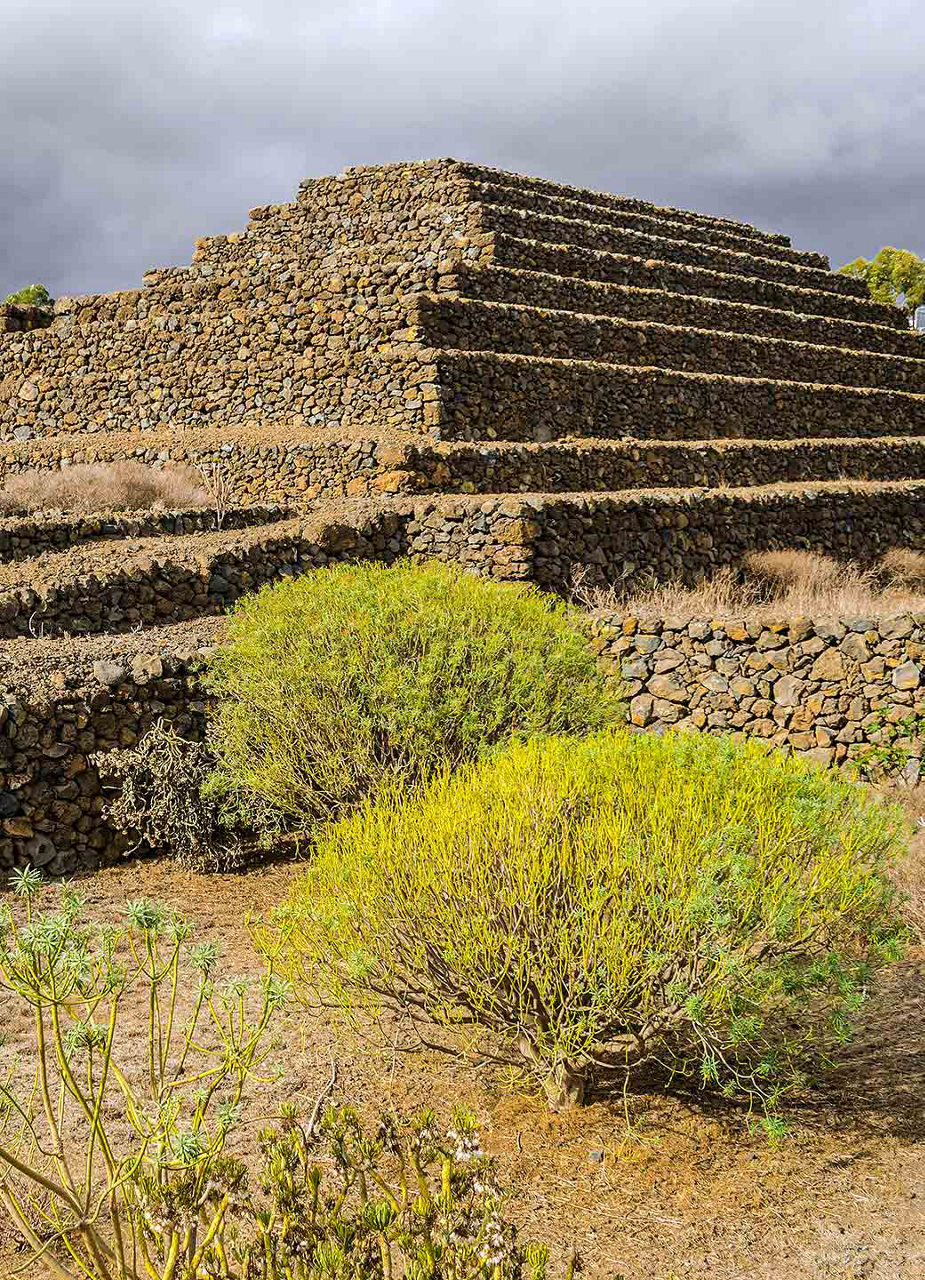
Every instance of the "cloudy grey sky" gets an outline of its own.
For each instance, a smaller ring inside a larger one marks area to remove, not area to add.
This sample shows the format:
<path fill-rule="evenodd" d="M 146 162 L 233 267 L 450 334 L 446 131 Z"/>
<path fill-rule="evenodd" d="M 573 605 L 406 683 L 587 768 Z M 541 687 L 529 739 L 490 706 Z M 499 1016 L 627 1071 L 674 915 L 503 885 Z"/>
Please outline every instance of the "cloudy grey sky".
<path fill-rule="evenodd" d="M 39 280 L 59 295 L 133 287 L 148 266 L 189 262 L 193 237 L 240 228 L 251 205 L 291 199 L 299 179 L 355 164 L 449 155 L 750 221 L 792 234 L 795 245 L 827 251 L 835 264 L 890 243 L 925 253 L 925 10 L 920 0 L 0 0 L 0 293 Z"/>

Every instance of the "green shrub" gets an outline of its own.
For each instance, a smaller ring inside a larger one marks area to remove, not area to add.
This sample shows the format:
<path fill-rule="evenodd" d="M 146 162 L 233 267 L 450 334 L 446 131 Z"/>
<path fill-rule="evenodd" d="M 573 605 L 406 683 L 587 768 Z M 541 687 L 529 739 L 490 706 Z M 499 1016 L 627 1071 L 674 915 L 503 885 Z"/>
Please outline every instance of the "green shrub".
<path fill-rule="evenodd" d="M 258 934 L 308 1003 L 395 1010 L 415 1024 L 434 1022 L 474 1037 L 479 1030 L 493 1034 L 495 1053 L 520 1062 L 539 1079 L 554 1107 L 579 1103 L 589 1082 L 657 1061 L 761 1101 L 769 1113 L 799 1078 L 804 1052 L 846 1036 L 875 966 L 897 952 L 902 935 L 885 866 L 901 843 L 902 817 L 857 785 L 751 743 L 684 735 L 658 737 L 621 731 L 582 739 L 531 740 L 454 775 L 441 774 L 412 797 L 393 787 L 320 835 L 315 860 L 278 913 Z"/>
<path fill-rule="evenodd" d="M 215 786 L 236 785 L 259 796 L 289 816 L 310 824 L 334 815 L 376 789 L 390 775 L 410 782 L 440 767 L 470 761 L 514 735 L 593 731 L 622 718 L 620 700 L 598 669 L 585 632 L 560 603 L 526 586 L 488 581 L 436 562 L 421 566 L 403 562 L 395 565 L 367 564 L 331 568 L 279 584 L 240 601 L 230 619 L 228 641 L 213 654 L 209 684 L 218 701 L 210 739 L 220 763 Z"/>
<path fill-rule="evenodd" d="M 54 306 L 54 301 L 50 296 L 46 287 L 40 284 L 33 284 L 8 295 L 5 300 L 5 304 L 26 307 L 50 308 Z"/>
<path fill-rule="evenodd" d="M 226 1155 L 226 1140 L 265 1074 L 259 1070 L 269 1051 L 269 1028 L 288 992 L 269 969 L 249 997 L 247 980 L 217 981 L 215 945 L 193 943 L 192 925 L 164 905 L 143 899 L 127 903 L 123 925 L 95 925 L 86 920 L 84 900 L 72 886 L 64 885 L 52 910 L 37 910 L 41 874 L 28 868 L 12 877 L 13 889 L 25 905 L 0 909 L 0 978 L 13 1026 L 31 1027 L 31 1042 L 0 1078 L 0 1204 L 43 1272 L 62 1280 L 109 1280 L 146 1275 L 152 1280 L 174 1280 L 180 1274 L 196 1278 L 221 1274 L 197 1269 L 210 1241 L 221 1240 L 227 1203 L 241 1182 L 239 1166 Z"/>

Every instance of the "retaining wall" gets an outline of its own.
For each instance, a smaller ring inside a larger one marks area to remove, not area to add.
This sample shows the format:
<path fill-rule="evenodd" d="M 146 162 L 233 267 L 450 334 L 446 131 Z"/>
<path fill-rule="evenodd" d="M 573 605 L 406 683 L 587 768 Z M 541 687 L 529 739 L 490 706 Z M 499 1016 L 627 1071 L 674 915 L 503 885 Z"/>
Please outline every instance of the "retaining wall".
<path fill-rule="evenodd" d="M 374 511 L 339 509 L 335 516 L 285 520 L 242 530 L 128 540 L 123 537 L 76 546 L 41 560 L 0 564 L 0 638 L 95 634 L 106 631 L 117 632 L 222 613 L 237 598 L 281 577 L 298 575 L 338 560 L 393 559 L 399 556 L 452 561 L 479 575 L 515 579 L 529 576 L 531 555 L 529 541 L 535 527 L 525 519 L 520 499 L 495 496 L 480 500 L 445 497 L 395 505 L 384 502 Z"/>
<path fill-rule="evenodd" d="M 90 757 L 95 753 L 135 746 L 157 719 L 164 718 L 185 735 L 199 740 L 204 733 L 206 706 L 197 678 L 222 621 L 214 619 L 195 624 L 186 634 L 179 628 L 120 638 L 106 636 L 84 643 L 79 653 L 65 642 L 35 641 L 31 647 L 30 669 L 25 670 L 7 645 L 0 649 L 0 868 L 33 864 L 56 876 L 99 865 L 102 860 L 119 858 L 130 846 L 129 840 L 108 826 L 102 816 L 105 796 L 100 776 Z"/>
<path fill-rule="evenodd" d="M 467 351 L 488 350 L 573 360 L 589 360 L 623 365 L 658 366 L 671 369 L 798 382 L 892 389 L 925 394 L 925 358 L 925 346 L 918 349 L 913 357 L 820 346 L 821 337 L 802 341 L 685 327 L 676 319 L 667 324 L 634 319 L 593 316 L 500 303 L 488 304 L 467 299 L 424 296 L 413 303 L 410 323 L 420 327 L 428 346 Z"/>
<path fill-rule="evenodd" d="M 554 244 L 539 240 L 525 240 L 499 232 L 493 236 L 492 265 L 541 272 L 562 277 L 578 277 L 591 281 L 643 287 L 685 294 L 704 295 L 781 309 L 849 319 L 907 329 L 908 325 L 899 309 L 875 303 L 866 297 L 850 296 L 816 287 L 810 282 L 795 284 L 734 274 L 711 265 L 697 266 L 661 260 L 658 256 L 608 252 L 574 245 Z"/>
<path fill-rule="evenodd" d="M 651 730 L 669 728 L 754 735 L 783 748 L 807 752 L 821 764 L 843 763 L 877 738 L 876 715 L 893 720 L 925 712 L 925 615 L 907 615 L 887 621 L 860 618 L 788 619 L 766 622 L 678 618 L 649 619 L 621 613 L 593 618 L 591 642 L 605 669 L 624 680 L 631 724 Z M 104 794 L 91 754 L 133 746 L 160 716 L 194 739 L 203 736 L 207 707 L 198 674 L 222 630 L 222 619 L 214 618 L 122 637 L 98 636 L 73 646 L 64 640 L 32 641 L 27 665 L 9 642 L 0 642 L 0 868 L 32 862 L 53 874 L 64 874 L 124 855 L 129 842 L 107 826 L 102 816 Z M 911 757 L 905 776 L 918 778 L 918 744 L 910 741 Z"/>
<path fill-rule="evenodd" d="M 0 563 L 30 558 L 43 553 L 60 551 L 82 543 L 114 538 L 139 538 L 165 534 L 185 535 L 196 532 L 239 529 L 284 519 L 293 513 L 286 508 L 267 504 L 223 511 L 220 515 L 210 508 L 197 508 L 180 511 L 164 511 L 150 510 L 89 515 L 48 514 L 44 516 L 11 517 L 0 519 Z"/>
<path fill-rule="evenodd" d="M 608 669 L 624 677 L 631 723 L 644 728 L 671 727 L 719 733 L 738 732 L 809 754 L 822 764 L 841 763 L 878 738 L 878 716 L 895 722 L 912 714 L 925 714 L 925 614 L 906 614 L 887 621 L 856 617 L 814 619 L 802 617 L 769 621 L 638 617 L 627 612 L 597 617 L 593 623 L 593 645 Z M 919 743 L 912 739 L 908 778 L 918 778 Z"/>
<path fill-rule="evenodd" d="M 411 442 L 393 439 L 349 439 L 278 430 L 269 435 L 244 427 L 230 441 L 223 430 L 125 432 L 0 444 L 0 486 L 6 475 L 20 474 L 37 468 L 45 470 L 73 464 L 132 460 L 156 467 L 171 462 L 202 469 L 208 474 L 220 477 L 228 486 L 229 501 L 238 504 L 293 501 L 305 506 L 317 500 L 401 492 L 414 484 L 408 473 Z"/>
<path fill-rule="evenodd" d="M 477 270 L 463 270 L 457 278 L 461 292 L 467 299 L 529 306 L 640 321 L 650 321 L 727 333 L 743 333 L 925 359 L 925 338 L 906 328 L 892 327 L 880 316 L 875 323 L 781 309 L 784 301 L 793 306 L 800 298 L 765 300 L 766 305 L 755 305 L 755 300 L 733 301 L 659 288 L 562 277 L 533 271 L 494 267 Z M 794 294 L 810 296 L 809 291 L 794 290 Z M 829 295 L 818 294 L 821 303 Z"/>
<path fill-rule="evenodd" d="M 530 240 L 683 264 L 808 288 L 824 288 L 843 297 L 865 299 L 869 295 L 865 282 L 846 276 L 835 275 L 818 266 L 805 266 L 762 256 L 758 242 L 747 252 L 672 238 L 666 234 L 647 234 L 629 228 L 495 205 L 481 205 L 480 224 L 483 230 Z"/>
<path fill-rule="evenodd" d="M 862 282 L 759 256 L 534 212 L 507 210 L 479 203 L 479 184 L 464 177 L 470 170 L 449 160 L 354 171 L 302 183 L 297 202 L 254 209 L 244 232 L 198 240 L 190 267 L 156 269 L 146 274 L 144 289 L 58 300 L 49 329 L 0 333 L 0 441 L 217 424 L 230 433 L 247 421 L 302 428 L 436 431 L 442 420 L 436 366 L 409 333 L 409 305 L 419 293 L 455 294 L 473 268 L 508 265 L 720 296 L 890 325 L 889 309 L 869 302 Z M 542 230 L 551 235 L 565 232 L 593 245 L 619 243 L 632 252 L 622 254 L 515 239 Z M 548 404 L 562 391 L 547 370 L 540 388 Z M 677 260 L 662 263 L 649 257 L 660 248 Z M 504 327 L 486 345 L 504 345 Z M 839 419 L 841 406 L 833 404 L 827 417 Z"/>
<path fill-rule="evenodd" d="M 233 504 L 289 503 L 310 509 L 315 502 L 403 493 L 546 493 L 658 488 L 753 486 L 812 481 L 912 479 L 925 473 L 925 439 L 893 437 L 783 441 L 656 441 L 432 442 L 408 433 L 379 439 L 298 438 L 280 430 L 263 437 L 243 430 L 233 442 L 219 432 L 127 433 L 0 445 L 0 487 L 8 475 L 87 462 L 134 461 L 157 467 L 169 462 L 192 466 L 222 476 Z"/>
<path fill-rule="evenodd" d="M 742 489 L 734 491 L 628 493 L 620 496 L 552 497 L 542 501 L 524 498 L 525 506 L 535 509 L 532 576 L 544 588 L 565 592 L 578 569 L 603 582 L 646 580 L 692 583 L 712 576 L 722 567 L 740 565 L 749 551 L 795 548 L 818 551 L 843 560 L 872 565 L 891 546 L 925 551 L 925 481 L 876 485 L 821 485 L 817 488 Z"/>
<path fill-rule="evenodd" d="M 510 210 L 524 210 L 617 228 L 628 228 L 643 234 L 723 247 L 736 251 L 827 270 L 831 267 L 828 258 L 818 252 L 797 250 L 772 238 L 756 235 L 753 228 L 711 225 L 675 218 L 670 210 L 643 212 L 631 209 L 609 208 L 564 194 L 545 195 L 525 187 L 510 186 L 504 180 L 504 174 L 495 179 L 473 184 L 476 197 L 483 203 L 502 206 Z"/>
<path fill-rule="evenodd" d="M 650 368 L 482 352 L 437 351 L 425 376 L 439 388 L 439 409 L 435 416 L 443 439 L 547 440 L 566 436 L 653 439 L 861 437 L 925 434 L 925 395 L 889 390 L 841 387 Z"/>

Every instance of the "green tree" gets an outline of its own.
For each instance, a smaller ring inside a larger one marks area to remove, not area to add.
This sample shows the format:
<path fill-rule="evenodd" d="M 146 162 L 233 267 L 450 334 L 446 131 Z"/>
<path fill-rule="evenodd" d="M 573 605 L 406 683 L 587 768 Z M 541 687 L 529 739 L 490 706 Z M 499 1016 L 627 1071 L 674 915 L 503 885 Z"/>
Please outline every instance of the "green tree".
<path fill-rule="evenodd" d="M 52 308 L 55 300 L 50 296 L 46 287 L 41 284 L 32 284 L 8 295 L 5 300 L 5 304 L 29 307 Z"/>
<path fill-rule="evenodd" d="M 902 308 L 911 317 L 919 306 L 925 305 L 925 261 L 910 251 L 885 246 L 871 261 L 860 257 L 840 268 L 840 273 L 866 282 L 873 300 Z"/>

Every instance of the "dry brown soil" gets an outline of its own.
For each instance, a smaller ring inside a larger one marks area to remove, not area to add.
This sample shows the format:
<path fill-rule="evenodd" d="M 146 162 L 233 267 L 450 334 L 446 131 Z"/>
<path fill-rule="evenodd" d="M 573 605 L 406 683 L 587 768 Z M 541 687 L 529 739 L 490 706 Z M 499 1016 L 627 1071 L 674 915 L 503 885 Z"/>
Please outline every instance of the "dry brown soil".
<path fill-rule="evenodd" d="M 627 1100 L 634 1133 L 628 1133 L 622 1098 L 600 1098 L 578 1112 L 554 1116 L 533 1096 L 509 1092 L 499 1081 L 438 1054 L 391 1056 L 345 1039 L 332 1025 L 308 1026 L 296 1008 L 284 1016 L 279 1054 L 287 1062 L 287 1079 L 261 1094 L 260 1107 L 269 1115 L 282 1098 L 303 1098 L 307 1109 L 329 1076 L 332 1057 L 340 1064 L 334 1099 L 373 1110 L 387 1104 L 404 1111 L 434 1104 L 446 1115 L 457 1101 L 472 1107 L 482 1120 L 486 1146 L 500 1158 L 504 1180 L 514 1188 L 508 1211 L 528 1236 L 550 1242 L 557 1264 L 577 1248 L 587 1277 L 634 1280 L 816 1280 L 918 1280 L 925 1272 L 925 951 L 919 946 L 894 968 L 864 1012 L 860 1035 L 840 1056 L 833 1078 L 791 1110 L 792 1132 L 777 1149 L 745 1131 L 741 1114 L 694 1091 L 666 1093 L 653 1083 Z M 144 896 L 165 900 L 197 922 L 199 937 L 218 940 L 226 973 L 258 972 L 260 966 L 242 922 L 243 915 L 279 901 L 297 868 L 290 862 L 253 868 L 243 875 L 192 875 L 163 859 L 130 861 L 83 878 L 82 886 L 92 918 L 117 917 L 126 899 Z M 5 999 L 0 1006 L 8 1044 L 0 1057 L 25 1044 L 26 1017 Z M 0 1227 L 0 1276 L 8 1276 L 18 1257 L 13 1238 Z"/>

